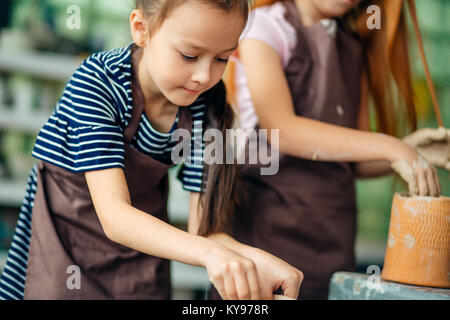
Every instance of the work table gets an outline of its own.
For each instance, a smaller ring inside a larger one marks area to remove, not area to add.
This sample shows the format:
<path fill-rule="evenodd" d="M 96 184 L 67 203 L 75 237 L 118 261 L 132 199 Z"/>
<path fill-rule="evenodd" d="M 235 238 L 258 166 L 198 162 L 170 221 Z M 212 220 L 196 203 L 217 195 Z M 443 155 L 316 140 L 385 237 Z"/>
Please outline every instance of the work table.
<path fill-rule="evenodd" d="M 450 289 L 425 287 L 411 285 L 381 280 L 383 279 L 376 280 L 376 276 L 367 274 L 344 272 L 337 272 L 332 277 L 330 284 L 329 300 L 450 300 Z"/>

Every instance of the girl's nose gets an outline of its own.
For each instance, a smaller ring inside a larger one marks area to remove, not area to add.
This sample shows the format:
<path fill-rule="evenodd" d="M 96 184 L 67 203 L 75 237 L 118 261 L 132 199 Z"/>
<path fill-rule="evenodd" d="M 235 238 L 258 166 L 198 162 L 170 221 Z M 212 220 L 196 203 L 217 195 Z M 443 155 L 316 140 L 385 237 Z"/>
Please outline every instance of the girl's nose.
<path fill-rule="evenodd" d="M 210 63 L 205 62 L 203 63 L 199 63 L 196 68 L 192 76 L 192 81 L 198 83 L 202 85 L 206 84 L 210 81 L 211 75 L 211 70 Z"/>

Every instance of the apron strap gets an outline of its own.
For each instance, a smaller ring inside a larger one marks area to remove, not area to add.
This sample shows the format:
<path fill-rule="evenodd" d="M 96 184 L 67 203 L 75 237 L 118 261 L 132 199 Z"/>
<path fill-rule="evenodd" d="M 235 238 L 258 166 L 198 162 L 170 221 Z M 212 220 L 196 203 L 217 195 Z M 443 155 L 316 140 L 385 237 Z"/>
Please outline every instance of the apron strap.
<path fill-rule="evenodd" d="M 281 2 L 286 9 L 286 11 L 285 16 L 287 21 L 296 29 L 302 26 L 302 23 L 299 11 L 294 1 L 290 0 L 288 1 L 283 1 Z"/>
<path fill-rule="evenodd" d="M 131 48 L 132 74 L 131 78 L 132 80 L 132 88 L 133 102 L 132 115 L 129 123 L 127 127 L 124 132 L 124 136 L 126 143 L 130 144 L 137 131 L 144 107 L 144 98 L 138 77 L 138 71 L 137 62 L 141 60 L 142 54 L 142 50 L 138 47 L 136 45 L 132 45 Z"/>

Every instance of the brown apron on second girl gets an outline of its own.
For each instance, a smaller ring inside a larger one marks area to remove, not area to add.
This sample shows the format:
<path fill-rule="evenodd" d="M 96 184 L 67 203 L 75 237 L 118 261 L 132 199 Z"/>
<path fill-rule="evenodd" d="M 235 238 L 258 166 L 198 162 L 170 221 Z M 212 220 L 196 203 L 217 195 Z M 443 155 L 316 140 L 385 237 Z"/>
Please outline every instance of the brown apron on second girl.
<path fill-rule="evenodd" d="M 85 300 L 122 299 L 171 299 L 170 268 L 168 260 L 144 254 L 112 242 L 106 237 L 94 208 L 84 174 L 76 174 L 44 162 L 39 162 L 38 185 L 32 220 L 32 236 L 24 299 L 43 299 L 62 300 L 81 299 Z M 131 196 L 132 206 L 167 222 L 168 172 L 170 166 L 160 162 L 136 150 L 129 145 L 136 133 L 143 110 L 142 103 L 134 107 L 131 121 L 125 132 L 125 174 Z M 180 108 L 180 118 L 178 127 L 192 131 L 192 118 L 188 108 Z M 65 273 L 70 266 L 78 266 L 81 272 L 80 290 L 71 288 L 73 269 L 69 269 L 70 273 Z"/>
<path fill-rule="evenodd" d="M 234 228 L 234 236 L 238 241 L 260 248 L 277 256 L 302 271 L 305 277 L 300 292 L 299 299 L 327 299 L 330 276 L 336 271 L 343 270 L 351 271 L 355 269 L 354 245 L 356 229 L 355 171 L 351 163 L 329 163 L 306 160 L 286 155 L 280 153 L 280 170 L 276 176 L 261 176 L 259 165 L 245 165 L 243 175 L 248 191 L 249 202 L 247 208 L 243 208 L 236 213 Z M 288 22 L 295 27 L 298 39 L 297 46 L 289 63 L 285 70 L 297 115 L 345 127 L 356 128 L 360 97 L 360 79 L 362 63 L 362 50 L 358 42 L 349 34 L 339 28 L 334 38 L 320 22 L 308 27 L 303 27 L 295 3 L 291 1 L 285 1 Z M 211 298 L 219 298 L 217 291 L 213 288 Z"/>

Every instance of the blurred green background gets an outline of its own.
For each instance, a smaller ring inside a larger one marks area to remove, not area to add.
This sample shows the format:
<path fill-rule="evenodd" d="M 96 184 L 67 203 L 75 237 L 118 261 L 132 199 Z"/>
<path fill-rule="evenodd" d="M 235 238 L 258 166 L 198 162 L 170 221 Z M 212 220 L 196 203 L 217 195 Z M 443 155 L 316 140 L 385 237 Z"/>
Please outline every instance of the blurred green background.
<path fill-rule="evenodd" d="M 0 271 L 16 224 L 20 205 L 24 195 L 26 179 L 34 160 L 30 155 L 37 132 L 47 119 L 71 74 L 83 59 L 95 51 L 111 49 L 124 46 L 131 42 L 128 19 L 134 4 L 133 0 L 2 0 L 0 12 L 0 176 Z M 382 266 L 389 225 L 391 204 L 394 191 L 405 191 L 405 186 L 392 176 L 357 182 L 359 216 L 358 220 L 357 258 L 359 271 L 365 272 L 367 266 L 374 264 Z M 450 127 L 450 0 L 416 0 L 418 14 L 426 51 L 446 127 Z M 437 125 L 415 39 L 411 33 L 411 54 L 414 72 L 414 81 L 418 102 L 417 108 L 419 127 L 437 127 Z M 178 297 L 198 297 L 207 280 L 201 272 L 178 265 L 175 275 Z M 169 206 L 172 221 L 182 228 L 186 225 L 188 194 L 182 191 L 172 172 L 171 196 Z M 448 172 L 439 170 L 444 195 L 450 196 L 450 181 Z M 80 12 L 79 21 L 75 15 Z"/>

